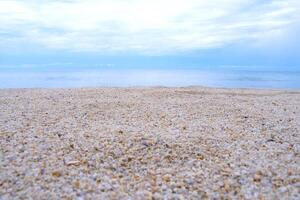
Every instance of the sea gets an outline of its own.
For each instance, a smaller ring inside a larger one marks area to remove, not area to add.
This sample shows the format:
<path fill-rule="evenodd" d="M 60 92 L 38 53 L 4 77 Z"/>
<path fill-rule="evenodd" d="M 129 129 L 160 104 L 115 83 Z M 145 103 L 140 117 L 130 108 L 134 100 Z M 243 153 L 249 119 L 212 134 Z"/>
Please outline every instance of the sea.
<path fill-rule="evenodd" d="M 158 86 L 167 87 L 179 87 L 198 86 L 228 88 L 248 88 L 271 89 L 300 89 L 300 68 L 277 68 L 257 66 L 210 66 L 189 68 L 189 67 L 172 68 L 172 66 L 164 67 L 129 67 L 99 66 L 80 66 L 74 67 L 70 66 L 66 67 L 60 66 L 44 66 L 40 67 L 36 65 L 24 65 L 20 66 L 4 66 L 0 67 L 0 88 L 67 88 L 90 87 L 154 87 Z"/>

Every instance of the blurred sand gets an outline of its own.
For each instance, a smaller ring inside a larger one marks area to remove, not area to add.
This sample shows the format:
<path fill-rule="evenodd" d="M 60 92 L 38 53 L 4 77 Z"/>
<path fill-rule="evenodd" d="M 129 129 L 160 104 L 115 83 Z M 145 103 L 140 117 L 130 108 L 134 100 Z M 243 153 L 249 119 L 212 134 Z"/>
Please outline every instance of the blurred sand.
<path fill-rule="evenodd" d="M 63 198 L 78 199 L 164 199 L 232 198 L 237 199 L 300 199 L 300 91 L 288 91 L 237 89 L 219 89 L 196 87 L 187 88 L 147 88 L 51 89 L 22 89 L 0 90 L 0 199 L 59 199 Z"/>

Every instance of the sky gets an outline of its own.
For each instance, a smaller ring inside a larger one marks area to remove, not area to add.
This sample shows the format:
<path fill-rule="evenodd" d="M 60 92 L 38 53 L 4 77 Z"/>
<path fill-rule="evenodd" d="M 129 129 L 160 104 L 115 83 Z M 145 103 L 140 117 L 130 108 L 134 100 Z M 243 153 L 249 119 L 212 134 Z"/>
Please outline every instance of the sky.
<path fill-rule="evenodd" d="M 80 65 L 90 65 L 109 67 L 115 66 L 122 67 L 187 67 L 210 66 L 267 66 L 277 68 L 300 68 L 300 0 L 154 0 L 13 0 L 0 0 L 0 68 L 15 66 L 52 66 L 69 67 Z"/>

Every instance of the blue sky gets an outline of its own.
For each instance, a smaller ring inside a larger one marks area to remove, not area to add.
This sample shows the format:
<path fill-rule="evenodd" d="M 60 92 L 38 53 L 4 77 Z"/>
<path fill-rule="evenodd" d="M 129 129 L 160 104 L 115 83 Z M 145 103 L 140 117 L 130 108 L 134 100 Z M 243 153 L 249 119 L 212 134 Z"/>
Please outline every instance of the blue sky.
<path fill-rule="evenodd" d="M 267 66 L 277 68 L 298 68 L 300 64 L 299 58 L 300 52 L 300 0 L 294 0 L 143 0 L 47 0 L 43 1 L 35 0 L 0 0 L 0 67 L 23 66 L 66 67 L 90 65 L 108 67 L 167 67 L 232 66 Z"/>

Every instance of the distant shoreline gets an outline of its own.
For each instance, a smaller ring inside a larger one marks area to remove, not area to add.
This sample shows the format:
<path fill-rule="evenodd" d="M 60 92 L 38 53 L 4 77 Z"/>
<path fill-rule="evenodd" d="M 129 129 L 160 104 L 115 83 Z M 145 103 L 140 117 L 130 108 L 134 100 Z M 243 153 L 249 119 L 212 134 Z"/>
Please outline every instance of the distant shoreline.
<path fill-rule="evenodd" d="M 119 86 L 103 86 L 73 87 L 27 87 L 21 88 L 23 87 L 15 88 L 1 88 L 0 86 L 0 90 L 73 90 L 92 89 L 121 89 L 119 90 L 126 89 L 206 89 L 227 90 L 257 90 L 259 91 L 264 90 L 269 91 L 267 90 L 274 91 L 300 91 L 300 88 L 263 88 L 257 87 L 259 88 L 253 87 L 214 87 L 197 85 L 194 85 L 190 86 L 181 86 L 183 87 L 177 86 L 127 86 L 123 86 L 125 87 Z"/>

